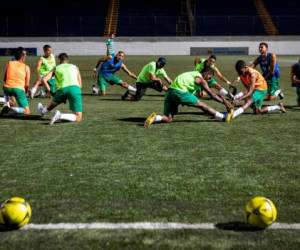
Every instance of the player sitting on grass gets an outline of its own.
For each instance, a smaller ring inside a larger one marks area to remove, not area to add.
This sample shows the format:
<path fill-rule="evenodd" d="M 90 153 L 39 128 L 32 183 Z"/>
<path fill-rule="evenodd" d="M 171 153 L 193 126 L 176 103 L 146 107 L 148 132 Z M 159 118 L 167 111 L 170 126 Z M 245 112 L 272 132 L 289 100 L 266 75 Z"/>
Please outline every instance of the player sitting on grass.
<path fill-rule="evenodd" d="M 167 62 L 165 58 L 164 57 L 160 57 L 157 61 L 153 61 L 147 64 L 143 67 L 141 72 L 139 73 L 136 84 L 136 91 L 135 95 L 132 95 L 131 100 L 139 101 L 142 97 L 143 96 L 145 95 L 147 88 L 151 88 L 156 90 L 160 92 L 169 90 L 168 89 L 168 87 L 164 85 L 160 77 L 162 77 L 169 83 L 167 84 L 171 84 L 172 81 L 168 76 L 165 70 L 163 69 Z M 123 101 L 125 99 L 129 96 L 129 92 L 128 89 L 122 97 Z"/>
<path fill-rule="evenodd" d="M 33 99 L 37 91 L 38 87 L 44 85 L 48 93 L 54 94 L 55 92 L 55 82 L 54 78 L 49 79 L 49 81 L 47 82 L 42 81 L 42 78 L 55 68 L 56 64 L 55 57 L 52 53 L 52 49 L 50 45 L 44 45 L 43 47 L 44 55 L 40 57 L 37 63 L 36 69 L 37 71 L 37 80 L 32 88 L 30 92 L 30 98 Z"/>
<path fill-rule="evenodd" d="M 6 97 L 6 103 L 1 111 L 1 115 L 10 111 L 14 111 L 14 113 L 21 114 L 30 114 L 29 104 L 27 99 L 26 94 L 28 90 L 30 79 L 30 68 L 25 64 L 26 56 L 27 55 L 25 50 L 22 46 L 16 49 L 15 60 L 12 60 L 7 63 L 5 72 L 4 81 L 3 91 Z M 13 102 L 8 102 L 8 98 Z"/>
<path fill-rule="evenodd" d="M 208 71 L 212 71 L 213 72 L 213 77 L 209 80 L 207 81 L 208 85 L 210 88 L 214 88 L 218 90 L 220 95 L 225 97 L 226 96 L 231 97 L 231 94 L 217 82 L 217 80 L 214 76 L 215 75 L 221 80 L 229 85 L 232 83 L 220 72 L 220 70 L 215 66 L 216 60 L 217 60 L 215 55 L 211 55 L 206 59 L 195 58 L 194 65 L 195 66 L 194 70 L 198 71 L 203 74 L 204 73 Z M 203 96 L 203 92 L 201 88 L 198 94 L 200 94 L 200 96 Z"/>
<path fill-rule="evenodd" d="M 112 57 L 108 57 L 104 60 L 99 69 L 97 76 L 97 83 L 98 87 L 100 90 L 101 95 L 106 95 L 106 89 L 108 85 L 108 84 L 115 85 L 115 84 L 120 86 L 126 89 L 132 93 L 133 94 L 135 94 L 136 90 L 135 88 L 122 80 L 118 77 L 118 76 L 114 74 L 121 69 L 122 69 L 130 76 L 135 79 L 137 79 L 137 76 L 129 70 L 123 62 L 125 57 L 125 53 L 123 51 L 119 51 L 116 56 Z"/>
<path fill-rule="evenodd" d="M 73 112 L 73 114 L 67 113 L 62 113 L 57 110 L 51 120 L 49 125 L 53 125 L 56 121 L 63 120 L 73 122 L 80 122 L 82 119 L 82 97 L 81 92 L 82 82 L 80 73 L 78 68 L 74 65 L 69 63 L 69 56 L 65 53 L 61 53 L 58 57 L 59 61 L 59 65 L 45 76 L 42 81 L 46 82 L 54 76 L 56 82 L 57 90 L 51 102 L 47 106 L 43 106 L 40 102 L 38 105 L 38 111 L 42 116 L 48 113 L 58 105 L 67 101 L 68 99 L 70 108 Z"/>
<path fill-rule="evenodd" d="M 212 76 L 209 76 L 209 72 L 204 73 L 203 76 L 197 71 L 192 71 L 181 74 L 177 76 L 170 86 L 165 96 L 164 105 L 164 115 L 158 115 L 154 113 L 147 117 L 144 125 L 147 129 L 151 124 L 161 122 L 168 123 L 172 122 L 175 114 L 177 114 L 179 105 L 185 105 L 194 106 L 199 108 L 216 118 L 217 120 L 230 122 L 233 112 L 232 106 L 222 97 L 214 93 L 209 87 L 205 79 L 208 79 Z M 219 102 L 224 104 L 229 111 L 227 115 L 226 115 L 215 110 L 209 106 L 205 103 L 199 100 L 194 94 L 201 87 L 215 100 Z"/>
<path fill-rule="evenodd" d="M 259 50 L 260 54 L 250 66 L 250 67 L 254 68 L 259 64 L 264 77 L 267 82 L 268 87 L 268 91 L 267 100 L 272 100 L 276 99 L 277 95 L 280 99 L 284 99 L 284 95 L 280 88 L 280 74 L 279 65 L 277 61 L 276 56 L 274 53 L 269 53 L 268 50 L 268 44 L 264 42 L 263 42 L 259 44 Z"/>
<path fill-rule="evenodd" d="M 299 62 L 295 64 L 291 67 L 291 77 L 292 87 L 296 87 L 297 99 L 298 106 L 300 106 L 300 59 Z"/>
<path fill-rule="evenodd" d="M 277 111 L 281 111 L 285 113 L 286 111 L 282 102 L 277 105 L 269 106 L 262 108 L 263 103 L 265 98 L 267 94 L 268 87 L 266 82 L 263 76 L 259 72 L 252 68 L 246 65 L 245 61 L 238 60 L 235 65 L 236 70 L 242 82 L 246 89 L 246 92 L 242 94 L 239 98 L 235 98 L 234 102 L 236 105 L 239 101 L 244 100 L 246 101 L 244 105 L 236 110 L 235 110 L 233 114 L 233 118 L 235 118 L 239 115 L 243 113 L 246 109 L 252 106 L 255 114 L 262 114 Z"/>

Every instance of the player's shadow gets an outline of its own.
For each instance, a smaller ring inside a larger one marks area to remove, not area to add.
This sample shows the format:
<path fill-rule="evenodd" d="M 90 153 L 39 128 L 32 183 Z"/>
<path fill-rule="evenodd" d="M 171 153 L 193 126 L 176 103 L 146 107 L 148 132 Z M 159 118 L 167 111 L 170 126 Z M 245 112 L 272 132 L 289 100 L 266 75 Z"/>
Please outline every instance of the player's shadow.
<path fill-rule="evenodd" d="M 300 111 L 300 107 L 297 105 L 284 105 L 285 108 L 290 111 L 295 112 Z"/>
<path fill-rule="evenodd" d="M 39 115 L 2 115 L 1 117 L 0 115 L 0 119 L 8 119 L 23 120 L 40 120 L 43 118 Z"/>
<path fill-rule="evenodd" d="M 231 222 L 219 223 L 215 224 L 215 227 L 222 230 L 237 231 L 251 231 L 253 232 L 257 231 L 261 231 L 265 229 L 255 227 L 247 223 L 238 221 L 233 221 Z"/>

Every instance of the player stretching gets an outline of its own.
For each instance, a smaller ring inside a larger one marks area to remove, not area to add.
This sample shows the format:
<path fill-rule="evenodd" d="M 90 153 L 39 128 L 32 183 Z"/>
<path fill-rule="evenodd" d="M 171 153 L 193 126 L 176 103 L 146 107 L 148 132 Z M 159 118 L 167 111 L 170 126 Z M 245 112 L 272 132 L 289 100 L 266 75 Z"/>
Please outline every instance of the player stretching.
<path fill-rule="evenodd" d="M 291 77 L 292 87 L 296 87 L 298 89 L 296 90 L 297 96 L 297 102 L 299 107 L 300 105 L 300 59 L 299 62 L 295 64 L 291 67 Z"/>
<path fill-rule="evenodd" d="M 163 68 L 166 64 L 167 60 L 163 57 L 161 57 L 155 62 L 151 62 L 147 64 L 143 67 L 141 72 L 139 73 L 138 78 L 136 84 L 136 94 L 132 96 L 132 100 L 138 101 L 145 95 L 147 88 L 151 88 L 156 90 L 160 92 L 169 90 L 168 89 L 168 87 L 164 85 L 162 81 L 159 77 L 163 77 L 170 85 L 172 81 L 168 76 L 166 72 Z M 126 99 L 129 94 L 129 93 L 128 89 L 122 97 L 123 100 Z"/>
<path fill-rule="evenodd" d="M 260 114 L 272 112 L 277 111 L 281 111 L 285 113 L 286 111 L 282 102 L 277 105 L 269 106 L 262 108 L 263 102 L 267 94 L 268 87 L 266 82 L 263 76 L 259 72 L 252 68 L 246 65 L 245 61 L 240 60 L 236 62 L 235 68 L 242 82 L 246 89 L 246 92 L 238 98 L 235 98 L 234 104 L 242 100 L 246 101 L 244 105 L 236 110 L 235 110 L 233 114 L 233 118 L 235 118 L 242 113 L 248 108 L 252 105 L 254 110 L 255 114 Z"/>
<path fill-rule="evenodd" d="M 254 68 L 259 64 L 264 77 L 267 82 L 268 87 L 268 91 L 267 100 L 274 100 L 277 96 L 281 99 L 283 99 L 284 95 L 280 88 L 280 74 L 279 65 L 277 61 L 276 56 L 274 53 L 269 53 L 268 50 L 268 44 L 264 42 L 263 42 L 259 44 L 259 51 L 261 55 L 256 58 L 255 61 L 249 66 Z"/>
<path fill-rule="evenodd" d="M 195 58 L 194 65 L 195 66 L 194 70 L 198 71 L 201 73 L 208 72 L 206 71 L 211 71 L 221 80 L 229 85 L 232 83 L 224 76 L 223 75 L 215 65 L 216 61 L 216 57 L 215 55 L 211 55 L 206 59 Z M 209 87 L 217 89 L 219 91 L 219 95 L 224 96 L 231 96 L 229 92 L 218 83 L 216 78 L 213 76 L 211 79 L 207 81 Z M 202 91 L 203 90 L 200 90 L 200 95 Z"/>
<path fill-rule="evenodd" d="M 207 71 L 203 76 L 197 71 L 192 71 L 181 74 L 177 76 L 170 86 L 165 96 L 164 105 L 164 115 L 158 115 L 154 113 L 147 117 L 144 125 L 147 129 L 151 124 L 161 122 L 169 123 L 173 121 L 174 114 L 177 114 L 179 105 L 185 105 L 194 106 L 199 108 L 211 115 L 215 117 L 217 120 L 230 122 L 233 114 L 233 110 L 230 104 L 223 98 L 214 93 L 209 87 L 205 79 L 210 79 Z M 230 112 L 226 115 L 217 111 L 210 107 L 205 103 L 199 100 L 194 94 L 201 86 L 212 98 L 221 103 L 223 103 Z"/>
<path fill-rule="evenodd" d="M 42 81 L 42 78 L 55 68 L 56 64 L 55 57 L 52 53 L 52 49 L 50 45 L 44 45 L 43 47 L 44 55 L 39 58 L 36 68 L 37 72 L 37 80 L 32 88 L 30 92 L 30 96 L 32 100 L 33 99 L 37 91 L 38 87 L 44 85 L 48 93 L 54 94 L 56 89 L 55 88 L 55 82 L 54 78 L 49 79 L 49 81 L 47 82 Z"/>
<path fill-rule="evenodd" d="M 26 94 L 28 90 L 30 79 L 30 68 L 25 64 L 26 56 L 26 51 L 22 46 L 16 49 L 15 60 L 12 60 L 7 63 L 5 72 L 4 81 L 3 91 L 5 96 L 16 101 L 18 107 L 14 104 L 7 102 L 1 111 L 1 115 L 7 113 L 11 110 L 18 114 L 30 114 L 29 104 L 27 99 Z M 8 101 L 8 99 L 5 100 Z"/>
<path fill-rule="evenodd" d="M 74 114 L 66 113 L 62 113 L 57 110 L 51 120 L 49 125 L 53 125 L 56 121 L 63 120 L 74 122 L 80 122 L 82 119 L 82 97 L 81 92 L 82 82 L 80 73 L 78 68 L 74 65 L 69 63 L 69 56 L 65 53 L 61 53 L 58 57 L 59 61 L 59 65 L 45 76 L 42 81 L 46 82 L 54 76 L 56 82 L 57 90 L 51 102 L 47 106 L 43 106 L 40 102 L 38 105 L 38 111 L 42 116 L 48 113 L 58 105 L 67 101 L 68 99 L 70 109 Z"/>
<path fill-rule="evenodd" d="M 137 79 L 137 76 L 129 70 L 123 62 L 125 57 L 125 53 L 123 51 L 119 51 L 116 56 L 112 57 L 107 57 L 101 65 L 99 69 L 99 71 L 97 75 L 97 81 L 98 89 L 100 89 L 100 92 L 102 96 L 106 95 L 106 89 L 108 85 L 108 84 L 113 85 L 118 85 L 126 89 L 132 93 L 133 94 L 135 94 L 136 90 L 135 88 L 130 85 L 119 78 L 115 73 L 121 69 L 122 69 L 130 76 L 135 79 Z"/>

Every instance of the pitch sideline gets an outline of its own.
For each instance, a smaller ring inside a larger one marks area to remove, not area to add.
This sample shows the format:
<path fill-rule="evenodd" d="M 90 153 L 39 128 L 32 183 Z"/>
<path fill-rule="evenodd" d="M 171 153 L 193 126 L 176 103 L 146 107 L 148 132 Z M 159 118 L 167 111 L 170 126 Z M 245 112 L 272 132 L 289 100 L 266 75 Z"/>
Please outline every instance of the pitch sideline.
<path fill-rule="evenodd" d="M 168 222 L 170 223 L 156 222 L 136 222 L 134 223 L 69 223 L 47 224 L 29 224 L 24 227 L 23 230 L 77 230 L 88 229 L 117 230 L 182 230 L 186 229 L 193 230 L 215 230 L 219 228 L 213 223 L 197 223 L 193 224 L 183 223 L 176 223 Z M 300 230 L 300 223 L 275 223 L 267 229 L 269 230 Z"/>

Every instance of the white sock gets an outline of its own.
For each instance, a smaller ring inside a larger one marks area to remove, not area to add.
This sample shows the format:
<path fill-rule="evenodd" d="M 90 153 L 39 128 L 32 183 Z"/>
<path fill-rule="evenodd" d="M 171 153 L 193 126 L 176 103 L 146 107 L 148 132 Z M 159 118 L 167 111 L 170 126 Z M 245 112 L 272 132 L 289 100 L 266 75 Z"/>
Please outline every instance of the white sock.
<path fill-rule="evenodd" d="M 233 118 L 234 118 L 243 113 L 244 111 L 245 110 L 241 107 L 239 108 L 238 109 L 234 111 Z"/>
<path fill-rule="evenodd" d="M 44 106 L 42 112 L 43 116 L 44 115 L 48 113 L 49 113 L 49 109 L 48 111 L 47 106 Z"/>
<path fill-rule="evenodd" d="M 23 114 L 25 109 L 21 107 L 11 107 L 12 110 L 17 113 L 22 114 Z"/>
<path fill-rule="evenodd" d="M 220 95 L 223 96 L 223 97 L 228 95 L 228 91 L 226 90 L 227 89 L 221 88 L 219 92 Z"/>
<path fill-rule="evenodd" d="M 280 89 L 276 91 L 275 90 L 274 96 L 276 96 L 276 97 L 281 93 L 281 89 Z"/>
<path fill-rule="evenodd" d="M 216 119 L 221 121 L 224 120 L 225 116 L 225 115 L 219 112 L 217 112 L 216 111 L 215 116 Z"/>
<path fill-rule="evenodd" d="M 6 98 L 4 97 L 0 97 L 0 102 L 1 104 L 5 104 L 6 102 Z"/>
<path fill-rule="evenodd" d="M 153 121 L 158 122 L 162 121 L 162 116 L 160 115 L 156 115 L 155 120 Z"/>
<path fill-rule="evenodd" d="M 234 100 L 236 100 L 244 95 L 244 93 L 242 92 L 240 92 L 234 96 Z"/>
<path fill-rule="evenodd" d="M 33 87 L 31 90 L 31 95 L 34 97 L 37 90 L 37 88 Z"/>
<path fill-rule="evenodd" d="M 128 88 L 129 91 L 135 93 L 136 92 L 136 88 L 132 87 L 134 86 L 129 85 Z"/>
<path fill-rule="evenodd" d="M 268 106 L 267 109 L 269 113 L 279 110 L 281 110 L 280 106 L 279 105 L 276 105 L 272 106 Z"/>
<path fill-rule="evenodd" d="M 73 114 L 61 113 L 60 119 L 63 120 L 72 121 L 70 122 L 75 122 L 77 118 L 75 114 Z"/>

